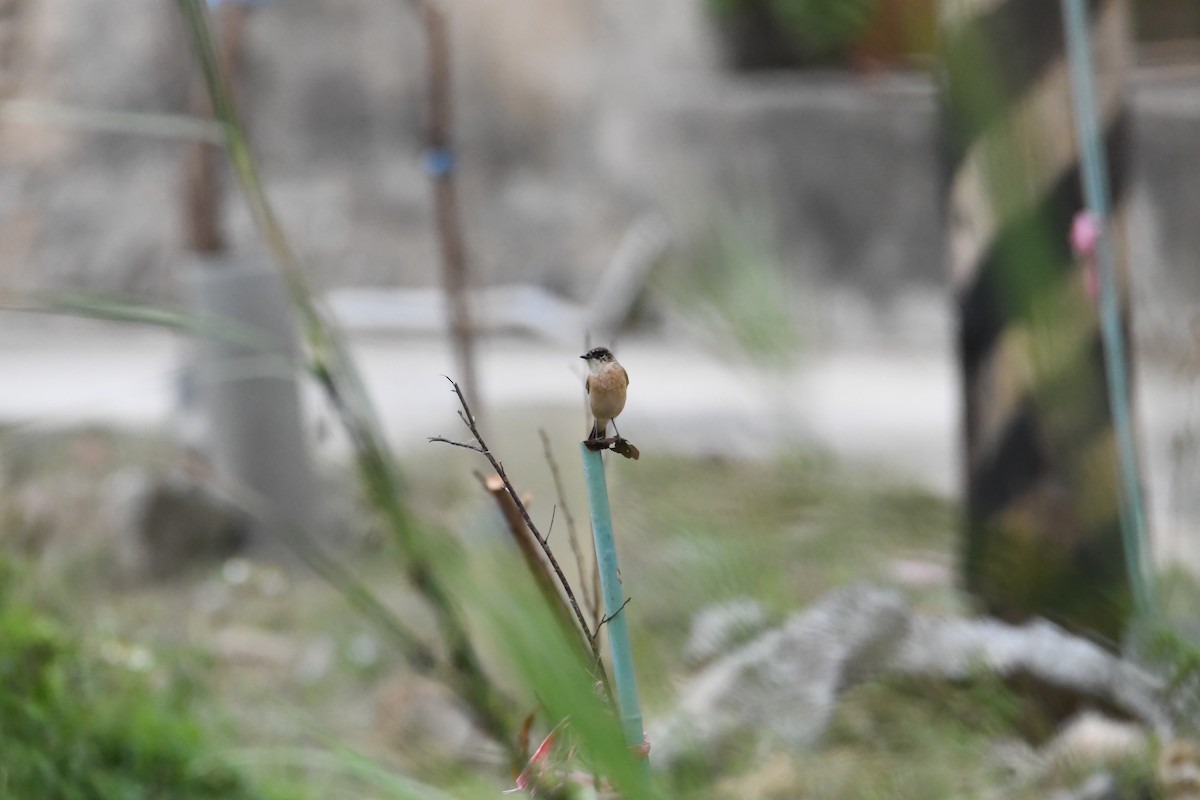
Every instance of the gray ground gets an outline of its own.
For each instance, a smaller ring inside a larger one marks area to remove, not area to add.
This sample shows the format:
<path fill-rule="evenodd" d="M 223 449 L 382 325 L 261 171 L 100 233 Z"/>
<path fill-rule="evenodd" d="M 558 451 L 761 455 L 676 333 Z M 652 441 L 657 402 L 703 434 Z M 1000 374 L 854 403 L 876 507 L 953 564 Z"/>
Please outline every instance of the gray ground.
<path fill-rule="evenodd" d="M 845 345 L 807 350 L 792 367 L 774 374 L 738 367 L 696 345 L 660 334 L 624 339 L 618 353 L 631 374 L 630 402 L 620 420 L 621 432 L 646 448 L 759 455 L 797 440 L 825 446 L 844 460 L 876 467 L 950 496 L 957 491 L 959 400 L 953 353 L 947 342 Z M 52 426 L 92 422 L 136 427 L 185 426 L 176 408 L 185 341 L 171 334 L 117 325 L 9 314 L 0 318 L 0 372 L 7 388 L 0 396 L 0 421 Z M 1196 477 L 1194 376 L 1172 364 L 1144 361 L 1139 365 L 1138 416 L 1156 553 L 1160 559 L 1179 558 L 1200 571 L 1200 505 L 1190 488 Z M 455 372 L 449 348 L 439 338 L 354 334 L 352 347 L 392 442 L 402 454 L 412 455 L 433 434 L 457 435 L 461 430 L 444 377 Z M 571 413 L 578 409 L 581 434 L 586 425 L 581 406 L 582 363 L 574 350 L 527 338 L 491 337 L 481 346 L 482 392 L 490 415 Z M 313 391 L 309 408 L 320 408 Z"/>

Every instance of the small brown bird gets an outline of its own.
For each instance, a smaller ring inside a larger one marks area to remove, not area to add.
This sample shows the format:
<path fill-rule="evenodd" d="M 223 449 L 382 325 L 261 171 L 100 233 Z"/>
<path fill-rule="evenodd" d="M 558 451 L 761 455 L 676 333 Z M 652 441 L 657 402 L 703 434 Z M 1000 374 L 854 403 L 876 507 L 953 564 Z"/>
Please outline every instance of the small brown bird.
<path fill-rule="evenodd" d="M 616 428 L 615 419 L 624 408 L 629 380 L 627 372 L 616 360 L 611 351 L 604 347 L 596 347 L 580 357 L 588 363 L 589 371 L 586 387 L 590 403 L 590 408 L 595 420 L 588 440 L 605 439 L 607 425 L 611 420 L 619 438 L 619 432 Z"/>

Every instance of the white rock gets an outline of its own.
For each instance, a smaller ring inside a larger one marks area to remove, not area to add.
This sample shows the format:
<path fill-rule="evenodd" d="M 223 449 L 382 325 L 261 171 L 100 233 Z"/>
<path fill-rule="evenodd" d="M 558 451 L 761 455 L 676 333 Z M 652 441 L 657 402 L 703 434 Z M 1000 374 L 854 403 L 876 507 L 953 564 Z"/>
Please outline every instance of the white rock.
<path fill-rule="evenodd" d="M 907 632 L 909 617 L 908 607 L 898 592 L 863 586 L 854 586 L 833 592 L 810 609 L 790 616 L 782 627 L 769 630 L 742 647 L 714 661 L 685 685 L 675 714 L 651 726 L 650 737 L 658 763 L 666 765 L 694 749 L 710 754 L 738 741 L 775 740 L 794 747 L 812 744 L 825 730 L 839 692 L 881 666 L 899 638 Z"/>
<path fill-rule="evenodd" d="M 763 630 L 766 624 L 766 615 L 761 605 L 751 598 L 737 598 L 724 603 L 708 607 L 700 611 L 693 620 L 688 640 L 683 650 L 684 662 L 693 667 L 703 664 L 743 643 Z"/>

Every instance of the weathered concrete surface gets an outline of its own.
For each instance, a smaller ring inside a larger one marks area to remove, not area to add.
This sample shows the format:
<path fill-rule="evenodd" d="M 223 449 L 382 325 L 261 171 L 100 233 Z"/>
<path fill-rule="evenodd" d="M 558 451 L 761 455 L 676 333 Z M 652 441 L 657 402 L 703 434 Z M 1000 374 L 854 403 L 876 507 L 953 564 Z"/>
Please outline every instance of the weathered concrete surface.
<path fill-rule="evenodd" d="M 692 0 L 665 0 L 651 9 L 631 0 L 597 6 L 583 2 L 457 0 L 453 5 L 459 151 L 467 241 L 479 283 L 534 282 L 581 299 L 629 224 L 650 206 L 667 210 L 683 232 L 712 221 L 756 217 L 803 291 L 851 288 L 885 308 L 900 286 L 940 284 L 943 273 L 938 215 L 937 118 L 933 84 L 922 74 L 896 74 L 865 78 L 842 72 L 734 79 L 722 73 L 706 20 Z M 279 215 L 322 286 L 437 285 L 438 273 L 428 189 L 420 158 L 424 68 L 422 32 L 407 7 L 387 0 L 359 0 L 334 7 L 311 0 L 290 0 L 255 11 L 248 21 L 241 98 Z M 0 124 L 0 284 L 8 289 L 70 287 L 160 299 L 179 296 L 181 144 L 128 135 L 88 134 L 8 121 Z M 176 112 L 187 108 L 188 51 L 172 7 L 135 0 L 22 0 L 10 73 L 19 75 L 11 99 L 124 110 Z M 1200 165 L 1191 147 L 1200 137 L 1200 73 L 1136 73 L 1132 84 L 1139 219 L 1134 271 L 1147 332 L 1179 341 L 1181 317 L 1200 296 L 1195 267 L 1200 247 Z M 240 251 L 258 242 L 247 211 L 230 183 L 226 213 L 231 242 Z"/>
<path fill-rule="evenodd" d="M 804 283 L 858 288 L 876 301 L 909 284 L 937 285 L 942 282 L 943 262 L 939 217 L 936 103 L 932 86 L 924 76 L 900 75 L 867 80 L 848 74 L 828 73 L 802 76 L 778 75 L 751 79 L 710 77 L 682 83 L 656 108 L 635 119 L 638 141 L 613 158 L 614 167 L 632 184 L 641 179 L 643 191 L 670 210 L 683 227 L 723 220 L 727 225 L 746 215 L 764 219 L 783 263 Z"/>
<path fill-rule="evenodd" d="M 1132 96 L 1135 150 L 1131 242 L 1137 333 L 1144 344 L 1174 344 L 1196 349 L 1196 312 L 1200 299 L 1200 227 L 1195 223 L 1200 216 L 1200 164 L 1196 144 L 1200 139 L 1200 69 L 1154 79 L 1147 75 L 1135 81 Z"/>

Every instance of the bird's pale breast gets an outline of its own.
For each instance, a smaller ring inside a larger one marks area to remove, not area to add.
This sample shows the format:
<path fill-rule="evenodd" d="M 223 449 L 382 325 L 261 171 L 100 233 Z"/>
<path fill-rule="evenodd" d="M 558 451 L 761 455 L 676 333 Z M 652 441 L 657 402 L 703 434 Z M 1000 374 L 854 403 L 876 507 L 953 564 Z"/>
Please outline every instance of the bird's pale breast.
<path fill-rule="evenodd" d="M 626 395 L 627 377 L 622 367 L 616 367 L 604 370 L 598 374 L 589 376 L 588 384 L 591 408 L 594 416 L 603 419 L 612 419 L 620 414 L 625 404 Z"/>

